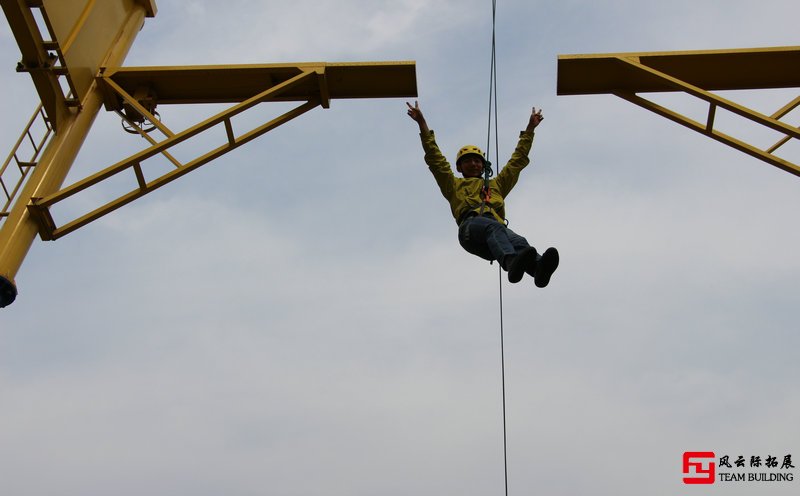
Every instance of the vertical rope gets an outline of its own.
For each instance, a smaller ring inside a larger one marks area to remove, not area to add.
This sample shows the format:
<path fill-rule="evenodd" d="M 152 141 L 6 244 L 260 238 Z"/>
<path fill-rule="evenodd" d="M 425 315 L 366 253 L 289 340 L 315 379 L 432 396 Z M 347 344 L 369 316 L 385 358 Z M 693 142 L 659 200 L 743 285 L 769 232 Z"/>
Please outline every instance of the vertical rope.
<path fill-rule="evenodd" d="M 499 165 L 498 109 L 497 100 L 497 70 L 495 25 L 496 27 L 496 0 L 492 0 L 492 30 L 489 102 L 486 159 L 490 159 L 492 119 L 494 116 L 495 146 L 495 163 Z M 502 270 L 498 263 L 499 286 L 500 334 L 502 403 L 503 431 L 504 476 L 505 496 L 508 496 L 508 469 L 506 403 L 505 375 L 504 339 L 503 304 L 502 281 Z"/>
<path fill-rule="evenodd" d="M 502 278 L 502 271 L 498 266 L 499 282 L 499 291 L 500 323 L 500 337 L 501 359 L 501 377 L 502 399 L 503 434 L 504 468 L 505 496 L 508 496 L 508 471 L 507 438 L 506 405 L 505 370 L 504 347 L 503 305 Z"/>
<path fill-rule="evenodd" d="M 496 45 L 495 29 L 496 19 L 496 0 L 492 0 L 492 29 L 491 52 L 490 78 L 489 87 L 489 102 L 487 136 L 487 151 L 486 156 L 488 161 L 490 156 L 491 146 L 491 134 L 493 111 L 494 109 L 495 139 L 495 148 L 496 164 L 498 155 L 497 148 L 498 139 L 497 122 L 497 94 Z"/>

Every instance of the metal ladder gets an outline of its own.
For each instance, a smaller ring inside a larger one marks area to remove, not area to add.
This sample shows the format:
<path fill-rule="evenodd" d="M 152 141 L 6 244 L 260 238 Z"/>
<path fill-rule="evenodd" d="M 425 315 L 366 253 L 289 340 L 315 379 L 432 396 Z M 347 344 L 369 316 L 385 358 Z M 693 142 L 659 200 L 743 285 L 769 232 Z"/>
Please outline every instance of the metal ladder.
<path fill-rule="evenodd" d="M 40 103 L 0 169 L 0 188 L 2 195 L 0 199 L 3 203 L 0 212 L 0 226 L 8 215 L 15 198 L 21 189 L 30 172 L 37 164 L 41 153 L 53 133 L 53 129 L 43 110 L 43 106 Z M 29 157 L 20 159 L 21 149 L 28 141 L 32 148 Z M 34 135 L 34 127 L 40 119 L 44 127 L 38 130 L 42 135 L 37 139 Z"/>

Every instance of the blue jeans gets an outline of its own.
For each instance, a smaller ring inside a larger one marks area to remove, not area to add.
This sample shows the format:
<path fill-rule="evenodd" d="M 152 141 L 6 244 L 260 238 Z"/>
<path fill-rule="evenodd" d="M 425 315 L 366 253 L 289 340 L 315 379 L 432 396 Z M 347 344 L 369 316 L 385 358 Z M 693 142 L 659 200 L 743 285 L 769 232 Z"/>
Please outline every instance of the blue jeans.
<path fill-rule="evenodd" d="M 458 233 L 459 242 L 466 251 L 489 261 L 498 260 L 503 268 L 507 270 L 505 258 L 510 255 L 515 255 L 523 249 L 530 247 L 526 239 L 506 227 L 491 216 L 484 215 L 469 217 L 460 223 Z"/>

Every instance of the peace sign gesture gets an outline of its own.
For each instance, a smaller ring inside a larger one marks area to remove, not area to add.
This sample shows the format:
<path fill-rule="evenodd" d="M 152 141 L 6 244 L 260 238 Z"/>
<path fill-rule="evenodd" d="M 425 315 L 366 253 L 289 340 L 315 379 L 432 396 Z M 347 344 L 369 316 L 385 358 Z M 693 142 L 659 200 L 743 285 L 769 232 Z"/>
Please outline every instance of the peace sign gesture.
<path fill-rule="evenodd" d="M 542 110 L 541 108 L 537 111 L 536 107 L 533 107 L 531 115 L 526 130 L 528 132 L 532 132 L 541 122 L 544 118 L 542 114 Z"/>
<path fill-rule="evenodd" d="M 412 107 L 410 103 L 406 102 L 408 109 L 407 113 L 414 121 L 418 123 L 421 132 L 428 132 L 429 130 L 424 116 L 419 106 L 418 101 L 415 101 L 415 105 Z"/>

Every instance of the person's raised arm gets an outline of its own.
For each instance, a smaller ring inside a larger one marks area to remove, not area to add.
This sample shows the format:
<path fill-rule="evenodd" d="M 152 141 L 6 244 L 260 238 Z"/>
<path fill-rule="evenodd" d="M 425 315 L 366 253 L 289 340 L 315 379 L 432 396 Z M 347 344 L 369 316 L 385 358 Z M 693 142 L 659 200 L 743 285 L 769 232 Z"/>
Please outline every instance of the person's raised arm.
<path fill-rule="evenodd" d="M 424 116 L 419 106 L 418 101 L 415 101 L 415 105 L 412 107 L 410 103 L 406 101 L 408 108 L 407 114 L 419 125 L 420 132 L 426 134 L 430 132 Z"/>

